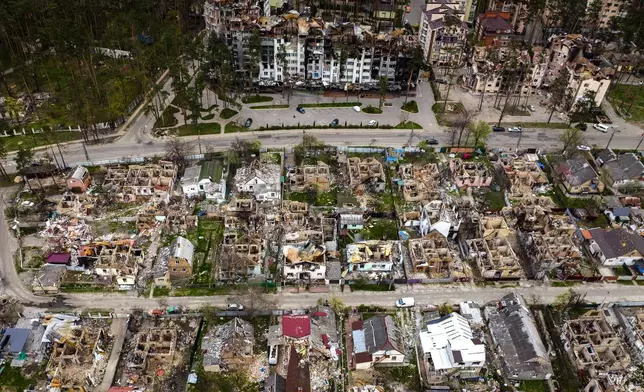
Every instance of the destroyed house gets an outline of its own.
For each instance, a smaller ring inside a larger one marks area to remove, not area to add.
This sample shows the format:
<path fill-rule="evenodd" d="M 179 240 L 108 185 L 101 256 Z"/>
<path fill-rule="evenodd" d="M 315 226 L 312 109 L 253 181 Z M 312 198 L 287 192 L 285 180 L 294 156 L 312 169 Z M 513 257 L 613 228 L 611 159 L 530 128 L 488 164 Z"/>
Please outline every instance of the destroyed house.
<path fill-rule="evenodd" d="M 489 187 L 493 179 L 493 174 L 483 162 L 469 161 L 465 161 L 457 158 L 449 160 L 449 166 L 456 185 L 459 188 L 476 187 Z"/>
<path fill-rule="evenodd" d="M 374 366 L 384 365 L 387 366 L 404 364 L 405 360 L 405 351 L 399 341 L 399 331 L 395 324 L 394 319 L 389 315 L 377 315 L 363 321 L 357 321 L 352 324 L 353 352 L 351 359 L 351 363 L 358 369 L 368 369 Z"/>
<path fill-rule="evenodd" d="M 158 370 L 172 363 L 176 353 L 178 341 L 178 330 L 175 328 L 161 328 L 154 327 L 141 330 L 134 337 L 135 342 L 134 349 L 127 353 L 124 368 L 124 372 L 129 380 L 131 380 L 138 384 L 142 384 L 146 385 L 151 384 L 160 376 Z"/>
<path fill-rule="evenodd" d="M 519 158 L 514 159 L 513 158 L 502 160 L 500 162 L 508 179 L 510 186 L 510 199 L 520 199 L 524 197 L 530 197 L 533 193 L 533 188 L 548 183 L 547 177 L 536 162 L 526 160 Z"/>
<path fill-rule="evenodd" d="M 236 317 L 222 325 L 214 326 L 211 331 L 205 334 L 201 343 L 201 351 L 203 355 L 203 362 L 204 370 L 218 372 L 222 370 L 232 370 L 244 367 L 253 356 L 253 349 L 255 344 L 254 329 L 251 323 Z"/>
<path fill-rule="evenodd" d="M 286 281 L 303 282 L 324 282 L 326 275 L 326 249 L 324 245 L 317 245 L 316 242 L 310 240 L 302 243 L 289 245 L 283 245 L 282 250 L 284 259 L 283 268 L 283 276 Z"/>
<path fill-rule="evenodd" d="M 519 259 L 515 253 L 508 239 L 514 232 L 509 229 L 504 219 L 500 217 L 487 217 L 480 220 L 479 234 L 479 238 L 467 240 L 467 245 L 469 249 L 469 255 L 478 265 L 481 275 L 486 279 L 492 280 L 513 279 L 520 279 L 524 275 Z"/>
<path fill-rule="evenodd" d="M 409 253 L 415 272 L 423 273 L 427 274 L 430 278 L 444 278 L 461 279 L 466 278 L 465 267 L 452 250 L 446 238 L 434 232 L 422 238 L 409 240 Z"/>
<path fill-rule="evenodd" d="M 68 191 L 68 192 L 63 193 L 62 197 L 58 204 L 56 210 L 59 214 L 71 217 L 84 217 L 90 215 L 95 208 L 97 196 L 93 195 L 89 195 L 86 193 L 73 193 Z"/>
<path fill-rule="evenodd" d="M 135 240 L 119 240 L 117 241 L 107 241 L 83 245 L 80 250 L 79 256 L 94 260 L 94 273 L 100 276 L 111 276 L 116 278 L 119 289 L 127 290 L 133 288 L 138 271 L 138 265 L 142 263 L 144 259 L 144 253 L 142 249 L 136 246 Z"/>
<path fill-rule="evenodd" d="M 501 298 L 497 307 L 486 307 L 485 312 L 494 347 L 499 354 L 504 375 L 511 380 L 548 380 L 552 375 L 552 368 L 549 356 L 541 338 L 534 319 L 523 298 L 514 292 Z"/>
<path fill-rule="evenodd" d="M 592 310 L 575 319 L 569 320 L 565 323 L 562 338 L 565 348 L 572 353 L 579 370 L 594 374 L 604 374 L 627 371 L 631 363 L 631 358 L 619 334 L 614 329 L 607 320 L 603 310 Z"/>
<path fill-rule="evenodd" d="M 103 185 L 104 189 L 115 193 L 119 202 L 135 202 L 146 200 L 162 201 L 167 202 L 173 191 L 177 174 L 177 168 L 172 162 L 166 161 L 159 161 L 159 164 L 131 165 L 126 169 L 121 167 L 109 168 L 104 180 Z"/>
<path fill-rule="evenodd" d="M 323 162 L 319 161 L 314 165 L 302 165 L 289 168 L 287 172 L 287 183 L 291 192 L 304 192 L 312 189 L 321 192 L 328 192 L 332 183 L 332 179 L 329 165 Z"/>
<path fill-rule="evenodd" d="M 355 157 L 349 157 L 347 160 L 347 169 L 349 174 L 350 186 L 354 192 L 362 194 L 368 191 L 371 192 L 383 192 L 386 187 L 386 180 L 383 168 L 382 163 L 375 158 L 369 157 L 362 159 Z"/>
<path fill-rule="evenodd" d="M 254 161 L 238 169 L 235 175 L 234 180 L 236 191 L 242 193 L 248 193 L 253 194 L 257 201 L 264 201 L 277 200 L 281 199 L 281 166 L 277 164 L 263 163 L 258 160 Z"/>
<path fill-rule="evenodd" d="M 384 241 L 370 240 L 347 245 L 346 250 L 346 256 L 348 263 L 349 272 L 359 273 L 363 273 L 369 276 L 377 277 L 383 274 L 392 274 L 396 264 L 400 262 L 400 243 L 395 241 Z"/>
<path fill-rule="evenodd" d="M 400 177 L 396 182 L 402 188 L 403 197 L 406 202 L 418 202 L 434 200 L 438 197 L 438 192 L 437 188 L 440 178 L 440 172 L 436 163 L 429 163 L 425 165 L 401 164 L 398 171 Z"/>
<path fill-rule="evenodd" d="M 248 234 L 239 236 L 238 232 L 225 232 L 223 242 L 221 248 L 221 254 L 218 266 L 218 280 L 234 280 L 251 278 L 261 274 L 263 269 L 264 242 L 258 234 Z"/>
<path fill-rule="evenodd" d="M 311 392 L 311 382 L 310 365 L 308 361 L 304 360 L 302 355 L 297 351 L 294 345 L 291 345 L 289 359 L 287 368 L 287 372 L 285 390 L 287 392 Z"/>

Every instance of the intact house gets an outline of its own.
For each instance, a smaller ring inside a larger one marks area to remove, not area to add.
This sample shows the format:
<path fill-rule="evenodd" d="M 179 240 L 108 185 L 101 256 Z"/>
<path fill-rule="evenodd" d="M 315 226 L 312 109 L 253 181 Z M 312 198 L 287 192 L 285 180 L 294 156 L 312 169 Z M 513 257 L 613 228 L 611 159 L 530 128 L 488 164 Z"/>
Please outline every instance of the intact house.
<path fill-rule="evenodd" d="M 255 344 L 254 329 L 251 323 L 236 317 L 222 325 L 215 326 L 202 338 L 201 349 L 203 356 L 203 362 L 204 370 L 208 372 L 218 372 L 222 370 L 234 370 L 240 368 L 244 368 L 253 356 L 253 349 Z"/>
<path fill-rule="evenodd" d="M 475 339 L 468 321 L 458 313 L 451 313 L 441 318 L 430 321 L 419 335 L 423 353 L 423 358 L 429 368 L 435 372 L 450 372 L 454 370 L 477 370 L 485 366 L 486 358 L 484 343 L 479 339 Z"/>
<path fill-rule="evenodd" d="M 394 319 L 389 315 L 377 315 L 363 321 L 361 320 L 353 322 L 351 326 L 352 330 L 353 351 L 350 360 L 356 369 L 367 369 L 381 365 L 403 365 L 405 362 L 405 352 L 399 340 L 399 331 L 395 324 Z"/>
<path fill-rule="evenodd" d="M 554 171 L 561 181 L 567 192 L 571 194 L 599 194 L 603 192 L 604 188 L 604 184 L 599 178 L 597 174 L 593 168 L 581 154 L 576 154 L 568 158 L 563 158 L 554 163 Z"/>
<path fill-rule="evenodd" d="M 242 193 L 252 193 L 258 201 L 269 201 L 281 199 L 281 166 L 277 164 L 263 163 L 258 160 L 257 159 L 237 170 L 234 179 L 236 191 Z"/>
<path fill-rule="evenodd" d="M 598 259 L 604 266 L 610 266 L 633 265 L 637 261 L 644 259 L 644 238 L 638 234 L 628 232 L 623 229 L 606 230 L 598 228 L 594 228 L 589 230 L 584 230 L 582 233 L 587 242 L 588 247 L 592 255 Z"/>
<path fill-rule="evenodd" d="M 596 160 L 601 166 L 601 170 L 606 176 L 606 180 L 616 188 L 628 187 L 630 185 L 642 185 L 644 177 L 644 165 L 635 153 L 627 153 L 616 156 L 609 148 L 598 155 Z"/>
<path fill-rule="evenodd" d="M 159 250 L 157 261 L 155 264 L 153 274 L 155 286 L 160 286 L 169 287 L 173 281 L 181 280 L 189 278 L 192 274 L 192 270 L 194 254 L 194 245 L 186 238 L 178 236 L 169 247 L 164 247 Z"/>
<path fill-rule="evenodd" d="M 183 176 L 180 182 L 180 185 L 184 195 L 189 198 L 197 196 L 203 196 L 207 199 L 216 201 L 218 203 L 224 202 L 226 197 L 226 184 L 227 170 L 223 165 L 221 161 L 211 160 L 202 163 L 201 165 L 196 165 L 186 168 Z"/>
<path fill-rule="evenodd" d="M 511 293 L 502 297 L 496 307 L 485 307 L 485 313 L 495 350 L 499 355 L 505 376 L 511 380 L 548 380 L 552 375 L 552 367 L 548 353 L 541 338 L 535 321 L 523 298 L 518 293 Z"/>
<path fill-rule="evenodd" d="M 88 169 L 82 166 L 78 166 L 76 169 L 69 174 L 66 180 L 66 183 L 69 190 L 82 193 L 86 192 L 90 184 L 92 179 Z"/>

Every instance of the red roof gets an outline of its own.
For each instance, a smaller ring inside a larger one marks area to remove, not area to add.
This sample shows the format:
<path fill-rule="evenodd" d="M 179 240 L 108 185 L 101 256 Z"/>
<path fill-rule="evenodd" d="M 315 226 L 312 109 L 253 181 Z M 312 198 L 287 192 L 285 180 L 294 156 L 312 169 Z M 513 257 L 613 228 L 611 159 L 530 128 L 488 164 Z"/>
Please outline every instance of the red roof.
<path fill-rule="evenodd" d="M 355 354 L 355 363 L 364 363 L 371 362 L 372 360 L 372 355 L 368 352 L 363 352 Z"/>
<path fill-rule="evenodd" d="M 325 317 L 328 315 L 324 312 L 320 311 L 316 312 L 315 312 L 311 315 L 314 317 Z"/>
<path fill-rule="evenodd" d="M 363 322 L 362 320 L 358 320 L 353 322 L 352 323 L 352 331 L 361 330 L 363 329 Z"/>
<path fill-rule="evenodd" d="M 310 335 L 311 329 L 310 317 L 307 315 L 301 315 L 297 316 L 282 316 L 282 332 L 284 336 L 296 338 L 302 338 Z"/>
<path fill-rule="evenodd" d="M 591 232 L 588 230 L 581 230 L 582 234 L 585 239 L 589 240 L 593 238 Z"/>
<path fill-rule="evenodd" d="M 51 253 L 47 258 L 47 263 L 52 264 L 66 264 L 70 262 L 71 257 L 70 253 Z"/>
<path fill-rule="evenodd" d="M 323 344 L 324 344 L 326 348 L 330 348 L 329 341 L 328 335 L 324 334 L 322 336 Z"/>

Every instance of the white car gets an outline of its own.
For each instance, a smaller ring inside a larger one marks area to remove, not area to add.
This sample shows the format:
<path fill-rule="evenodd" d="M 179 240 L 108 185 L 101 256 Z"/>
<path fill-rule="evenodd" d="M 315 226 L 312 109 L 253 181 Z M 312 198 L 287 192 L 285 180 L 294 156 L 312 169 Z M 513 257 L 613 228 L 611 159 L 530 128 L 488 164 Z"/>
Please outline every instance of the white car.
<path fill-rule="evenodd" d="M 583 145 L 578 145 L 577 148 L 578 150 L 583 151 L 591 151 L 591 148 L 589 146 Z"/>
<path fill-rule="evenodd" d="M 357 112 L 361 112 L 361 110 L 360 106 L 353 106 L 353 110 Z"/>
<path fill-rule="evenodd" d="M 536 107 L 534 105 L 530 105 L 529 104 L 528 109 L 530 112 L 534 112 L 536 111 Z"/>
<path fill-rule="evenodd" d="M 522 127 L 518 126 L 520 127 L 512 127 L 508 128 L 507 132 L 522 132 Z"/>
<path fill-rule="evenodd" d="M 370 120 L 368 123 L 369 126 L 374 126 L 378 123 L 374 120 Z"/>
<path fill-rule="evenodd" d="M 415 306 L 415 299 L 412 297 L 403 297 L 405 298 L 401 298 L 396 301 L 396 307 L 399 308 L 407 308 Z"/>
<path fill-rule="evenodd" d="M 227 310 L 231 311 L 235 311 L 235 310 L 239 311 L 243 311 L 244 309 L 243 305 L 236 303 L 229 303 L 227 306 Z"/>
<path fill-rule="evenodd" d="M 605 133 L 609 130 L 609 126 L 605 125 L 606 124 L 596 123 L 598 124 L 594 124 L 593 127 L 594 128 L 601 132 Z"/>

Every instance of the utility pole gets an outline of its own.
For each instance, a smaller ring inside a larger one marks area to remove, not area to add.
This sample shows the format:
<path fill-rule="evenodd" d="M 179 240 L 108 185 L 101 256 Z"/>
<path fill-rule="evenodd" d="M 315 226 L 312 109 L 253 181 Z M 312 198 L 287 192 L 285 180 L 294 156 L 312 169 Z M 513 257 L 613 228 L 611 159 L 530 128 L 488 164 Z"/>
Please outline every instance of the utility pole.
<path fill-rule="evenodd" d="M 519 131 L 519 137 L 517 142 L 516 151 L 518 153 L 521 140 L 522 140 L 523 129 L 522 128 L 520 133 Z"/>
<path fill-rule="evenodd" d="M 610 137 L 608 142 L 606 146 L 606 149 L 608 149 L 613 138 L 615 133 L 615 129 L 613 129 L 613 130 Z"/>
<path fill-rule="evenodd" d="M 640 146 L 644 140 L 644 133 L 641 135 L 642 137 L 640 141 L 635 149 L 636 150 L 638 150 Z"/>
<path fill-rule="evenodd" d="M 86 148 L 86 144 L 84 140 L 83 139 L 82 144 L 85 156 L 88 162 L 90 161 L 90 158 L 88 152 Z"/>

